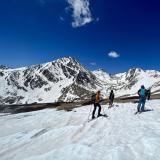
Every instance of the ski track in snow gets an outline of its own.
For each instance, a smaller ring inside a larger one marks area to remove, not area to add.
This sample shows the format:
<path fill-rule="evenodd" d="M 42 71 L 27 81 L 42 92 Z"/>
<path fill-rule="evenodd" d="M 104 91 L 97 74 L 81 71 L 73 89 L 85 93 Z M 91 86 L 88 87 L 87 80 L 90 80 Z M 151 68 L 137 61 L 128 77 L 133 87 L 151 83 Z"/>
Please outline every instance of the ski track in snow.
<path fill-rule="evenodd" d="M 137 104 L 128 103 L 124 104 L 117 104 L 120 106 L 108 109 L 106 105 L 103 106 L 105 112 L 109 115 L 109 119 L 101 117 L 88 123 L 88 115 L 92 106 L 86 106 L 79 108 L 77 108 L 70 112 L 60 111 L 56 111 L 56 109 L 47 109 L 35 112 L 16 114 L 10 115 L 0 114 L 0 160 L 76 160 L 147 160 L 160 160 L 160 100 L 148 101 L 145 108 L 154 110 L 140 114 L 135 115 Z"/>

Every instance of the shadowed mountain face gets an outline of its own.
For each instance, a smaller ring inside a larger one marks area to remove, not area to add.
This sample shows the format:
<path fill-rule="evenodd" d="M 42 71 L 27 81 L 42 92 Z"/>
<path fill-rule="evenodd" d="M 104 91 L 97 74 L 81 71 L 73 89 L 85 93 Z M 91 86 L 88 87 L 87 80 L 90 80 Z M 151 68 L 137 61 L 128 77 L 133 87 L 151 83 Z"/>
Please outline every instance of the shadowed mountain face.
<path fill-rule="evenodd" d="M 15 69 L 11 69 L 4 66 L 0 66 L 0 82 L 1 86 L 0 89 L 0 104 L 18 104 L 35 103 L 33 102 L 41 103 L 45 103 L 61 101 L 70 101 L 79 100 L 90 99 L 92 92 L 96 92 L 98 90 L 102 91 L 103 96 L 107 96 L 111 89 L 114 89 L 116 93 L 116 96 L 134 95 L 142 84 L 146 85 L 147 88 L 152 87 L 153 92 L 160 91 L 160 72 L 156 71 L 145 71 L 141 69 L 131 69 L 127 72 L 114 75 L 110 75 L 103 70 L 99 70 L 91 72 L 84 68 L 78 61 L 73 58 L 69 57 L 65 57 L 56 61 L 34 66 Z"/>
<path fill-rule="evenodd" d="M 0 104 L 11 104 L 28 103 L 32 103 L 36 102 L 40 103 L 60 101 L 72 101 L 75 99 L 83 98 L 87 98 L 86 95 L 88 95 L 100 88 L 101 84 L 97 80 L 96 76 L 86 69 L 78 62 L 74 59 L 70 57 L 59 59 L 56 61 L 34 66 L 21 68 L 17 69 L 0 69 L 0 83 L 3 84 L 0 90 Z"/>

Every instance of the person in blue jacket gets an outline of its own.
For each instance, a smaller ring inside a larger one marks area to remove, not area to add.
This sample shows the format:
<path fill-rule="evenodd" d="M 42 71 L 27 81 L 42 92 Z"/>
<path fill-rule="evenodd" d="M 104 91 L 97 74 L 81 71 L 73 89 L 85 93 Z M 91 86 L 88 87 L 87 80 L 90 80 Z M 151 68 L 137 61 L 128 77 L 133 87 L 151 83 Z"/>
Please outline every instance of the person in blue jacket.
<path fill-rule="evenodd" d="M 138 91 L 139 99 L 139 104 L 138 105 L 137 112 L 143 112 L 144 110 L 147 97 L 147 91 L 144 86 L 145 85 L 142 85 L 140 90 Z"/>

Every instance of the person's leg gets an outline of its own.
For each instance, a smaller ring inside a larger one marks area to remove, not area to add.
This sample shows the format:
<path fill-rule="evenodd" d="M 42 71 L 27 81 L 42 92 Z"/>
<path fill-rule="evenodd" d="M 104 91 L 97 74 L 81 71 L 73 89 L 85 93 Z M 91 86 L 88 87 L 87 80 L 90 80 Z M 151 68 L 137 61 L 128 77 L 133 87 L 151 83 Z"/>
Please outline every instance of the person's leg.
<path fill-rule="evenodd" d="M 100 104 L 96 105 L 99 107 L 98 112 L 98 117 L 101 116 L 101 105 Z"/>
<path fill-rule="evenodd" d="M 96 103 L 94 103 L 94 109 L 92 113 L 92 119 L 95 118 L 96 106 L 97 108 Z"/>
<path fill-rule="evenodd" d="M 111 107 L 113 107 L 113 98 L 111 101 Z"/>
<path fill-rule="evenodd" d="M 112 107 L 111 100 L 109 100 L 109 108 L 111 108 Z"/>
<path fill-rule="evenodd" d="M 143 113 L 145 106 L 145 104 L 146 100 L 144 99 L 142 101 L 142 105 L 141 110 Z"/>
<path fill-rule="evenodd" d="M 140 98 L 139 101 L 137 108 L 137 112 L 140 112 L 142 100 Z"/>

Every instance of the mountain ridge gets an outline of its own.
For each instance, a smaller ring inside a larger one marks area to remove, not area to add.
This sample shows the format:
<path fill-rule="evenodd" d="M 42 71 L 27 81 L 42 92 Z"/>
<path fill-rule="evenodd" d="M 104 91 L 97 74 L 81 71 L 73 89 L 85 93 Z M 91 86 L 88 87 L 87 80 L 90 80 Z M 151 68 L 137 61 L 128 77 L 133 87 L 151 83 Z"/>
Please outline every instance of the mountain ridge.
<path fill-rule="evenodd" d="M 69 102 L 77 100 L 81 100 L 90 99 L 92 93 L 98 91 L 96 90 L 101 90 L 104 98 L 108 97 L 107 96 L 112 88 L 115 92 L 117 97 L 119 96 L 132 95 L 136 95 L 137 91 L 142 84 L 146 85 L 146 88 L 152 88 L 152 91 L 155 92 L 160 89 L 160 72 L 153 70 L 145 70 L 138 68 L 129 69 L 127 72 L 112 75 L 101 69 L 95 71 L 91 71 L 87 69 L 80 63 L 74 58 L 68 56 L 51 62 L 35 65 L 13 69 L 8 68 L 4 66 L 0 71 L 0 83 L 3 84 L 0 90 L 0 104 L 13 104 L 40 103 L 44 103 L 62 101 Z"/>

